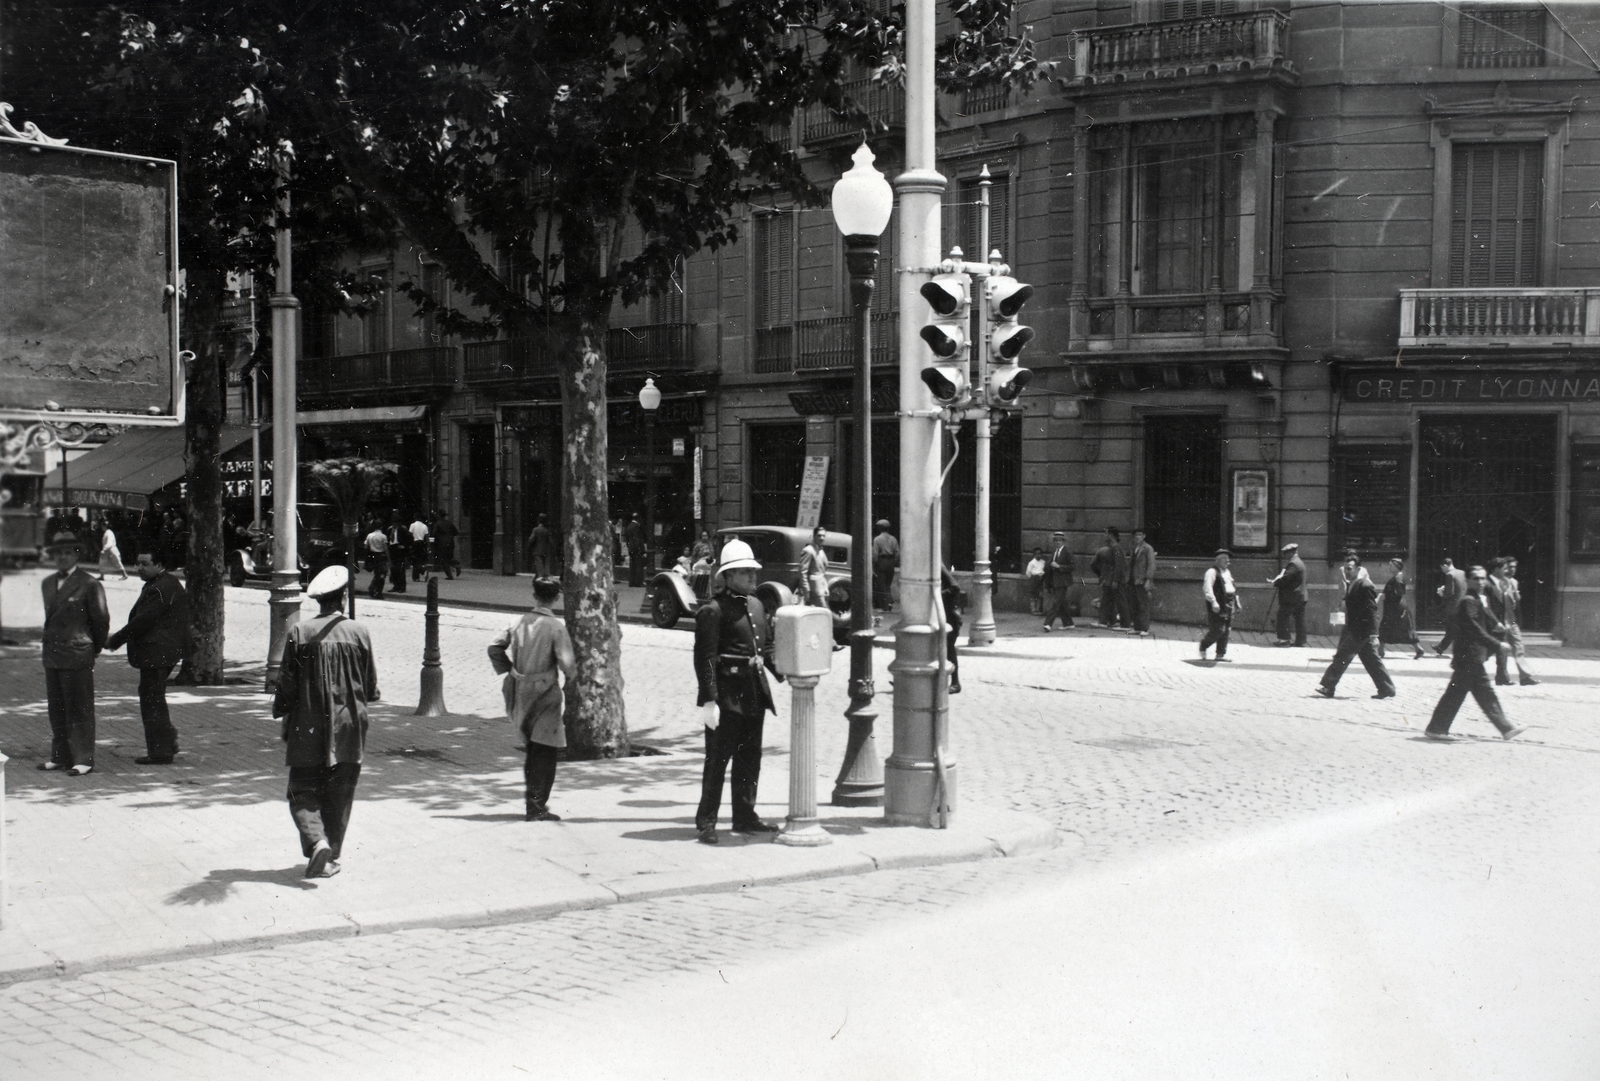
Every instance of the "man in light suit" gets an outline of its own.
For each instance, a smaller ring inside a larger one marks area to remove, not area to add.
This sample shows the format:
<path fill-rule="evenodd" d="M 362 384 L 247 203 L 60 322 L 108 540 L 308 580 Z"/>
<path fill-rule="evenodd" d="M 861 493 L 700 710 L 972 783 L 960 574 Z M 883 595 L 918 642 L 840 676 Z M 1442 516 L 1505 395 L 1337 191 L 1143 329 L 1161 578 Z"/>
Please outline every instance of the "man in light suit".
<path fill-rule="evenodd" d="M 1444 656 L 1452 642 L 1454 614 L 1462 597 L 1468 594 L 1468 582 L 1467 575 L 1453 565 L 1453 560 L 1449 557 L 1444 557 L 1440 564 L 1440 571 L 1446 581 L 1435 592 L 1442 600 L 1446 623 L 1445 633 L 1435 651 L 1437 656 Z"/>
<path fill-rule="evenodd" d="M 41 583 L 45 618 L 42 649 L 48 712 L 52 734 L 51 757 L 36 768 L 49 771 L 64 770 L 71 776 L 84 776 L 94 768 L 95 722 L 93 667 L 108 638 L 110 620 L 103 585 L 79 565 L 85 550 L 84 542 L 75 532 L 56 532 L 44 551 L 54 560 L 58 571 Z"/>

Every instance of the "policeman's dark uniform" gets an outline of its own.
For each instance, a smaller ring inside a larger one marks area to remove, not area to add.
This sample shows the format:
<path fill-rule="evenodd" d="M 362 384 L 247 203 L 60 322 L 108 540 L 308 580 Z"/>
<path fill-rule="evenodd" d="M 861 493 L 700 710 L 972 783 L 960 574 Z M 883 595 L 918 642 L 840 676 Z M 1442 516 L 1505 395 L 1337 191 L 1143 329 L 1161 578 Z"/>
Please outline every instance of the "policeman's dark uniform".
<path fill-rule="evenodd" d="M 706 756 L 696 826 L 699 831 L 714 830 L 719 813 L 725 773 L 732 759 L 732 823 L 735 830 L 772 829 L 762 824 L 755 810 L 765 714 L 776 710 L 764 667 L 771 668 L 773 644 L 767 614 L 759 598 L 735 594 L 724 589 L 718 592 L 696 612 L 694 663 L 699 686 L 697 704 L 717 703 L 719 727 L 705 730 Z"/>

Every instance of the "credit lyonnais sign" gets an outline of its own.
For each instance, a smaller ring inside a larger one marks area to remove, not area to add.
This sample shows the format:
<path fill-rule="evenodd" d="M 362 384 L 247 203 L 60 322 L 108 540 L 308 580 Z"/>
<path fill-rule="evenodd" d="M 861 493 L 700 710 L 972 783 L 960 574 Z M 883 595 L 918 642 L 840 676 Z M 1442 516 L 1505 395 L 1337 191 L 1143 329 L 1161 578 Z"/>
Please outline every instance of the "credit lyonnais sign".
<path fill-rule="evenodd" d="M 1600 403 L 1600 369 L 1573 371 L 1511 369 L 1457 369 L 1421 370 L 1386 367 L 1348 370 L 1342 378 L 1342 397 L 1345 402 L 1381 404 L 1428 403 L 1591 402 Z"/>

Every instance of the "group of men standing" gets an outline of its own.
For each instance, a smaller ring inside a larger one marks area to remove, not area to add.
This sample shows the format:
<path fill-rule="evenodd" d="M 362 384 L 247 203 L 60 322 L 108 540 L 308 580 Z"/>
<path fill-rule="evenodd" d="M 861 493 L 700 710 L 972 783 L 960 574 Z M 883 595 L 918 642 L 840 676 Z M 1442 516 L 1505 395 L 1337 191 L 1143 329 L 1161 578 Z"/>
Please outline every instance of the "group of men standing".
<path fill-rule="evenodd" d="M 1156 570 L 1156 554 L 1143 529 L 1133 530 L 1131 552 L 1123 548 L 1119 528 L 1106 527 L 1102 545 L 1090 560 L 1089 571 L 1097 577 L 1098 590 L 1099 626 L 1110 629 L 1119 628 L 1142 637 L 1149 634 Z M 1036 548 L 1033 566 L 1041 567 L 1040 592 L 1044 631 L 1050 632 L 1058 619 L 1065 630 L 1075 628 L 1070 609 L 1070 591 L 1073 585 L 1075 562 L 1064 532 L 1058 530 L 1052 536 L 1049 554 Z"/>
<path fill-rule="evenodd" d="M 434 515 L 431 523 L 420 513 L 408 526 L 401 515 L 394 515 L 386 528 L 378 518 L 363 541 L 368 568 L 373 575 L 368 589 L 370 597 L 382 597 L 386 578 L 393 592 L 406 593 L 406 572 L 409 567 L 413 583 L 421 581 L 431 570 L 452 579 L 460 574 L 461 568 L 455 554 L 455 540 L 460 531 L 447 516 L 440 512 Z"/>

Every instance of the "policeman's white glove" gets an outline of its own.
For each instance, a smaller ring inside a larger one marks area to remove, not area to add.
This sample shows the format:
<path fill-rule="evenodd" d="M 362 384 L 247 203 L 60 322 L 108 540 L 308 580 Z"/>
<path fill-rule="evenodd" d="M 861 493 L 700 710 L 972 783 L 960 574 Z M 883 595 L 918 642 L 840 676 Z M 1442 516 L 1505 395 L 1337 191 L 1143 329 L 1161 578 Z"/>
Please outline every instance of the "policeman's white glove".
<path fill-rule="evenodd" d="M 703 726 L 709 729 L 717 729 L 719 722 L 719 711 L 715 701 L 705 703 L 699 707 Z"/>

